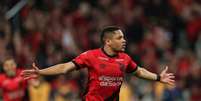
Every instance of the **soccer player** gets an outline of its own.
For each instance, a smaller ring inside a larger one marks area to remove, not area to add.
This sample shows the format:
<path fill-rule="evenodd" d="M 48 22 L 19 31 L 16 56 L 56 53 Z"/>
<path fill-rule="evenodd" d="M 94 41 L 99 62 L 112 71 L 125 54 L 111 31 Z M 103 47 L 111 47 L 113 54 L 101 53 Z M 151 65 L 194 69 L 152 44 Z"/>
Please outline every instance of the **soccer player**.
<path fill-rule="evenodd" d="M 126 46 L 126 41 L 124 37 L 125 37 L 123 33 L 120 28 L 113 26 L 109 26 L 105 28 L 104 28 L 101 33 L 101 40 L 104 46 L 100 48 L 87 51 L 81 54 L 71 61 L 66 63 L 59 64 L 43 69 L 39 69 L 33 62 L 33 69 L 27 70 L 22 71 L 22 75 L 26 80 L 26 78 L 35 77 L 39 75 L 51 75 L 68 73 L 74 70 L 78 70 L 83 68 L 87 68 L 89 73 L 89 79 L 87 87 L 87 93 L 83 96 L 83 100 L 88 101 L 118 101 L 119 99 L 120 86 L 121 86 L 125 73 L 132 73 L 136 76 L 140 78 L 142 78 L 150 80 L 159 81 L 166 84 L 174 85 L 174 75 L 171 73 L 167 73 L 168 67 L 165 68 L 159 75 L 154 73 L 152 73 L 143 68 L 139 67 L 126 53 L 124 53 Z"/>
<path fill-rule="evenodd" d="M 25 94 L 26 85 L 26 81 L 24 80 L 23 79 L 20 75 L 21 70 L 16 68 L 16 64 L 13 58 L 8 58 L 4 61 L 3 66 L 4 73 L 0 74 L 0 89 L 2 92 L 3 97 L 3 101 L 23 101 L 23 98 Z"/>

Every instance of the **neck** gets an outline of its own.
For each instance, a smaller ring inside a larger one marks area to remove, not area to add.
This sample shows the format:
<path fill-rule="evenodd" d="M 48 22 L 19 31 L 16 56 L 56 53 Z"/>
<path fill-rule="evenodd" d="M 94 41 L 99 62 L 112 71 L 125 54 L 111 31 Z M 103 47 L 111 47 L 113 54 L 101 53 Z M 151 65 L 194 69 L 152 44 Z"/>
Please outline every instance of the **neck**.
<path fill-rule="evenodd" d="M 105 46 L 102 48 L 105 54 L 111 57 L 113 57 L 117 55 L 118 53 L 114 51 L 108 46 Z"/>

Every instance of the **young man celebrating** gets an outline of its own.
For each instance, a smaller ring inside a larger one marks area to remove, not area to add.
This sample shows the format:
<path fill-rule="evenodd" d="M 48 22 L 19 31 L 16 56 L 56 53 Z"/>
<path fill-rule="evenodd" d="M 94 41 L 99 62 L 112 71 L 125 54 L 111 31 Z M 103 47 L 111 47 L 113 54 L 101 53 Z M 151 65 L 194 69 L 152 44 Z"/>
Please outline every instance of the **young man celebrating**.
<path fill-rule="evenodd" d="M 136 63 L 125 53 L 124 53 L 126 46 L 126 40 L 124 39 L 124 35 L 120 28 L 112 26 L 110 26 L 103 29 L 101 35 L 101 40 L 103 44 L 103 47 L 101 48 L 87 51 L 81 54 L 71 61 L 67 63 L 59 64 L 41 70 L 33 64 L 33 69 L 29 70 L 25 70 L 22 72 L 22 76 L 26 79 L 26 78 L 35 77 L 39 75 L 53 75 L 58 74 L 67 73 L 73 70 L 77 70 L 83 68 L 87 68 L 89 72 L 89 79 L 87 87 L 87 92 L 85 96 L 84 94 L 83 100 L 88 101 L 118 101 L 119 99 L 120 86 L 121 86 L 125 73 L 133 73 L 135 76 L 146 79 L 151 80 L 159 81 L 166 84 L 174 85 L 174 75 L 171 73 L 167 73 L 168 67 L 167 67 L 162 71 L 160 75 L 155 74 L 150 72 L 143 68 L 138 67 Z"/>
<path fill-rule="evenodd" d="M 16 67 L 17 66 L 13 58 L 7 58 L 3 63 L 3 67 L 4 73 L 0 74 L 0 89 L 2 93 L 3 99 L 3 101 L 24 101 L 25 92 L 26 86 L 26 81 L 24 80 L 23 79 L 20 75 L 21 70 Z"/>

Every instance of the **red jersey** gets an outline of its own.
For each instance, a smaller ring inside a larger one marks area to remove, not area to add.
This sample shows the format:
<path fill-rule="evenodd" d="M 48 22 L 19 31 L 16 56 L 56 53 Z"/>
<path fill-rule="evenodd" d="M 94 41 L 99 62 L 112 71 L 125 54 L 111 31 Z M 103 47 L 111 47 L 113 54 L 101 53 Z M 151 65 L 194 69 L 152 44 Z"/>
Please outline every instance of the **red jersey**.
<path fill-rule="evenodd" d="M 3 101 L 22 101 L 24 95 L 25 87 L 25 81 L 23 81 L 23 78 L 19 76 L 20 72 L 20 70 L 17 70 L 17 74 L 16 76 L 11 78 L 12 77 L 9 77 L 4 74 L 0 74 L 0 89 L 2 90 L 3 94 Z"/>
<path fill-rule="evenodd" d="M 73 62 L 78 68 L 78 69 L 83 68 L 88 68 L 89 77 L 87 87 L 87 91 L 86 95 L 84 95 L 83 99 L 86 101 L 118 101 L 119 99 L 119 94 L 121 85 L 123 81 L 123 76 L 124 78 L 125 73 L 130 73 L 135 71 L 136 69 L 137 71 L 137 66 L 135 62 L 125 53 L 122 52 L 118 53 L 118 55 L 112 57 L 107 55 L 104 51 L 103 49 L 97 49 L 93 50 L 90 50 L 81 54 L 74 59 Z"/>

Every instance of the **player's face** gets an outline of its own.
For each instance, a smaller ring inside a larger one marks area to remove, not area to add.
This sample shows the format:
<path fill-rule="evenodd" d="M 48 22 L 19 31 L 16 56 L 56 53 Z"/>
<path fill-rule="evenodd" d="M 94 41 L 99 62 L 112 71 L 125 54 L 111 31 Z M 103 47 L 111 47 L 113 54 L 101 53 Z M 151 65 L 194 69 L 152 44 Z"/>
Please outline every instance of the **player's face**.
<path fill-rule="evenodd" d="M 115 51 L 125 51 L 126 45 L 126 40 L 125 40 L 123 32 L 121 30 L 117 30 L 116 32 L 115 30 L 115 33 L 110 40 L 110 47 Z"/>
<path fill-rule="evenodd" d="M 3 65 L 3 68 L 5 72 L 8 76 L 14 76 L 16 71 L 16 64 L 14 60 L 12 59 L 8 59 L 10 60 L 6 60 Z"/>

